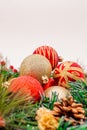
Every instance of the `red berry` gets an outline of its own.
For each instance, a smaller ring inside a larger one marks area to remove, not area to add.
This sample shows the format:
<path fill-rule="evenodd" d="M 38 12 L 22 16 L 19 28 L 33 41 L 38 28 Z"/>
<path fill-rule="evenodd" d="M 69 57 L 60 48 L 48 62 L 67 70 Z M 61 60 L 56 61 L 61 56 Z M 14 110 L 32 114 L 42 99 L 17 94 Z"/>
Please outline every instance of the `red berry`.
<path fill-rule="evenodd" d="M 13 70 L 14 68 L 11 64 L 9 68 Z"/>
<path fill-rule="evenodd" d="M 13 72 L 16 73 L 18 72 L 17 69 L 13 69 Z"/>
<path fill-rule="evenodd" d="M 7 63 L 5 61 L 1 61 L 1 65 L 3 66 Z"/>

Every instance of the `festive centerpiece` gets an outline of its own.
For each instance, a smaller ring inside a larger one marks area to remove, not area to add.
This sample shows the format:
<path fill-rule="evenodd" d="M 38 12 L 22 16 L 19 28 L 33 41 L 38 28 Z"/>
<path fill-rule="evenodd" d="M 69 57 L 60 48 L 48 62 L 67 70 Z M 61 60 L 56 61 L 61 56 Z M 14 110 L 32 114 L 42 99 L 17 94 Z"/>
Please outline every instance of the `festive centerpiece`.
<path fill-rule="evenodd" d="M 84 70 L 82 66 L 78 63 L 74 61 L 65 61 L 60 57 L 58 52 L 53 47 L 49 46 L 40 46 L 33 51 L 31 55 L 26 56 L 20 64 L 19 69 L 14 69 L 16 68 L 12 65 L 8 65 L 7 60 L 0 56 L 0 129 L 3 130 L 84 130 L 82 129 L 87 130 L 87 74 Z"/>

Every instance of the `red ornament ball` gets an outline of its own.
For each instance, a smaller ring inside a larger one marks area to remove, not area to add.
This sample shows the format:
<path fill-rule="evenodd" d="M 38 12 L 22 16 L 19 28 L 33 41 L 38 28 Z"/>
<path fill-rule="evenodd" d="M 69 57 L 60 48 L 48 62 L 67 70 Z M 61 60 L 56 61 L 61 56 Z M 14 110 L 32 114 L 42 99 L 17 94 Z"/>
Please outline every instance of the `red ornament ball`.
<path fill-rule="evenodd" d="M 39 54 L 45 56 L 50 62 L 52 66 L 52 70 L 53 69 L 57 66 L 58 62 L 60 62 L 62 60 L 61 57 L 58 56 L 58 54 L 55 49 L 49 46 L 41 46 L 37 48 L 33 53 L 34 54 Z"/>
<path fill-rule="evenodd" d="M 78 63 L 70 61 L 66 61 L 64 62 L 63 62 L 57 66 L 54 70 L 54 79 L 55 77 L 58 81 L 58 85 L 65 87 L 69 87 L 68 84 L 69 81 L 71 81 L 84 80 L 85 76 L 84 72 L 82 68 Z"/>
<path fill-rule="evenodd" d="M 42 94 L 43 96 L 43 89 L 41 85 L 38 80 L 37 80 L 34 78 L 30 76 L 20 76 L 18 77 L 13 80 L 12 81 L 10 84 L 9 88 L 8 88 L 10 92 L 14 92 L 15 93 L 21 91 L 23 95 L 25 94 L 29 94 L 29 96 L 33 97 L 34 101 L 39 101 L 41 97 Z"/>

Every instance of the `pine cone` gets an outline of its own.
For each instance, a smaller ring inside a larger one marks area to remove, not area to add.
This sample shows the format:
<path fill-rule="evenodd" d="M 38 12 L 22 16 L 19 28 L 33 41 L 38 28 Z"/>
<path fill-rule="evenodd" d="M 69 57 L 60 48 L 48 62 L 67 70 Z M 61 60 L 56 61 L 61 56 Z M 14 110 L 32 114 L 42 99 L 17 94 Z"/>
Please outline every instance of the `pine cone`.
<path fill-rule="evenodd" d="M 39 130 L 56 130 L 58 127 L 58 122 L 55 118 L 50 112 L 51 111 L 46 108 L 39 108 L 36 113 L 36 119 L 38 123 L 38 126 Z"/>
<path fill-rule="evenodd" d="M 54 107 L 52 111 L 51 111 L 53 115 L 54 115 L 56 119 L 58 119 L 62 116 L 65 116 L 64 120 L 67 121 L 69 121 L 73 124 L 71 125 L 75 125 L 83 123 L 83 119 L 85 118 L 85 110 L 83 109 L 83 105 L 79 103 L 77 103 L 74 101 L 72 96 L 67 97 L 69 98 L 64 98 L 60 101 L 62 102 L 56 102 L 54 103 Z"/>

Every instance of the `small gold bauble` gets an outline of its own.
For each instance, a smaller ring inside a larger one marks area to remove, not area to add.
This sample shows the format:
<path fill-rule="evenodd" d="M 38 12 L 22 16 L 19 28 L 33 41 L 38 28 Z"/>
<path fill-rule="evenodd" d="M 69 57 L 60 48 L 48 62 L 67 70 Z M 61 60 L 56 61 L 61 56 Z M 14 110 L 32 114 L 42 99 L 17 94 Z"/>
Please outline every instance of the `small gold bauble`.
<path fill-rule="evenodd" d="M 52 97 L 52 93 L 54 93 L 55 91 L 56 95 L 58 95 L 58 99 L 61 99 L 71 95 L 68 89 L 64 88 L 60 86 L 51 86 L 53 87 L 49 87 L 49 88 L 45 90 L 45 96 L 51 98 Z"/>

